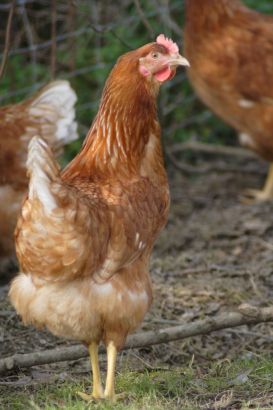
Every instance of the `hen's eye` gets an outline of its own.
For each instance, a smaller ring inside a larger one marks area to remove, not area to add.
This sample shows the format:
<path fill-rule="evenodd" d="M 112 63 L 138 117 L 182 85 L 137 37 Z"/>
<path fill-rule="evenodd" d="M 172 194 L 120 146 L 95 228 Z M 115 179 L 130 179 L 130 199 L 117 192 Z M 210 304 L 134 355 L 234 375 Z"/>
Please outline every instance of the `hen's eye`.
<path fill-rule="evenodd" d="M 157 59 L 159 57 L 159 53 L 155 52 L 153 53 L 152 54 L 152 58 Z"/>

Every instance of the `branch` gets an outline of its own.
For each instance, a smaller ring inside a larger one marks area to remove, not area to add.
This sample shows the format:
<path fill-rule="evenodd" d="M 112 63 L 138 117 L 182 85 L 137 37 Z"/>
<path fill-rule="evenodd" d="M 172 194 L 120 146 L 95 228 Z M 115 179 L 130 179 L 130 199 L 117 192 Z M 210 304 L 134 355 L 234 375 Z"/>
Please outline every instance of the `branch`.
<path fill-rule="evenodd" d="M 206 173 L 214 172 L 223 173 L 236 173 L 247 174 L 251 173 L 265 175 L 266 171 L 263 169 L 257 168 L 257 166 L 248 166 L 244 165 L 238 166 L 223 164 L 215 163 L 211 165 L 203 165 L 199 166 L 188 164 L 184 162 L 177 160 L 173 154 L 171 153 L 169 149 L 165 149 L 166 154 L 169 159 L 174 167 L 182 172 L 187 175 L 194 174 L 198 174 L 198 175 Z"/>
<path fill-rule="evenodd" d="M 36 48 L 34 42 L 33 29 L 30 22 L 26 8 L 26 0 L 21 0 L 22 1 L 18 2 L 19 5 L 18 10 L 21 15 L 22 20 L 28 43 L 28 52 L 30 52 L 31 60 L 32 77 L 32 81 L 34 84 L 37 80 L 37 57 Z"/>
<path fill-rule="evenodd" d="M 214 317 L 208 317 L 205 319 L 186 324 L 173 327 L 140 333 L 129 336 L 124 349 L 137 348 L 169 342 L 199 335 L 207 334 L 214 331 L 229 328 L 245 325 L 255 324 L 265 322 L 273 321 L 273 307 L 263 308 L 259 309 L 250 305 L 244 304 L 239 307 L 239 312 L 231 312 L 223 313 Z M 27 368 L 32 366 L 53 363 L 62 361 L 75 360 L 88 356 L 88 351 L 83 345 L 76 345 L 74 346 L 59 348 L 26 354 L 17 354 L 0 360 L 0 373 L 21 368 Z M 103 348 L 99 351 L 104 352 Z"/>
<path fill-rule="evenodd" d="M 145 15 L 142 8 L 141 7 L 139 0 L 134 0 L 134 5 L 135 3 L 136 10 L 143 24 L 146 28 L 149 33 L 150 38 L 153 39 L 154 39 L 155 35 L 154 31 L 148 20 Z"/>
<path fill-rule="evenodd" d="M 253 152 L 244 148 L 236 147 L 207 144 L 198 142 L 190 141 L 188 142 L 175 144 L 170 147 L 169 150 L 172 154 L 173 153 L 183 152 L 188 150 L 202 152 L 210 154 L 234 156 L 244 158 L 253 158 L 258 159 L 257 155 Z"/>
<path fill-rule="evenodd" d="M 77 11 L 76 7 L 75 0 L 69 0 L 68 19 L 68 30 L 72 31 L 73 33 L 76 29 L 76 15 Z M 68 40 L 68 47 L 70 54 L 69 59 L 69 63 L 70 71 L 74 71 L 76 67 L 76 45 L 75 38 L 71 36 Z M 95 49 L 96 51 L 97 47 L 97 45 Z M 57 38 L 56 41 L 57 43 Z"/>
<path fill-rule="evenodd" d="M 9 52 L 10 42 L 11 33 L 12 21 L 14 13 L 16 2 L 16 0 L 12 0 L 10 7 L 10 11 L 9 12 L 7 25 L 6 29 L 5 42 L 4 48 L 1 65 L 0 70 L 0 79 L 1 79 L 4 73 L 4 70 L 6 65 Z"/>
<path fill-rule="evenodd" d="M 174 144 L 172 146 L 165 150 L 167 155 L 174 167 L 181 171 L 187 175 L 192 174 L 200 174 L 212 172 L 218 172 L 222 173 L 226 172 L 243 173 L 249 174 L 250 173 L 260 174 L 264 175 L 265 173 L 264 169 L 251 166 L 240 166 L 224 164 L 218 164 L 195 166 L 185 163 L 176 159 L 174 155 L 176 153 L 181 153 L 187 151 L 194 151 L 208 154 L 230 156 L 245 159 L 259 159 L 255 153 L 244 148 L 227 146 L 215 145 L 191 141 L 187 142 Z"/>
<path fill-rule="evenodd" d="M 56 73 L 56 55 L 57 47 L 56 34 L 57 14 L 57 9 L 56 0 L 51 0 L 51 46 L 50 67 L 50 72 L 52 81 L 55 77 Z"/>
<path fill-rule="evenodd" d="M 163 10 L 161 14 L 160 12 L 160 17 L 164 25 L 165 24 L 169 29 L 169 30 L 174 32 L 179 38 L 180 40 L 182 32 L 182 31 L 180 26 L 172 19 L 170 11 L 169 2 L 168 0 L 162 1 L 161 0 L 161 4 L 163 4 L 164 12 Z"/>

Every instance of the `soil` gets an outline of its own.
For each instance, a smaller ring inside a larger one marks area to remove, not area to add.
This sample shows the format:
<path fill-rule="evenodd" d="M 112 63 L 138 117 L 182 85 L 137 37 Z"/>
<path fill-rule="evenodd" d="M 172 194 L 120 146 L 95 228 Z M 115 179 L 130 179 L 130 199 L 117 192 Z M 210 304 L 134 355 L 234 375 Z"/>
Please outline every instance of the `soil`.
<path fill-rule="evenodd" d="M 253 159 L 251 164 L 257 168 L 257 173 L 223 173 L 213 172 L 187 178 L 170 166 L 169 174 L 171 183 L 172 205 L 168 224 L 156 243 L 151 264 L 151 270 L 154 292 L 154 302 L 142 326 L 142 329 L 161 328 L 200 319 L 207 315 L 213 316 L 224 311 L 235 310 L 243 301 L 261 307 L 269 305 L 273 297 L 273 202 L 245 205 L 240 202 L 240 195 L 245 188 L 262 186 L 264 178 L 260 171 L 266 166 Z M 201 364 L 207 361 L 223 359 L 272 351 L 273 331 L 273 324 L 261 324 L 254 326 L 243 326 L 239 328 L 215 332 L 211 334 L 192 338 L 166 345 L 161 345 L 122 353 L 119 357 L 119 367 L 126 366 L 133 368 L 164 366 L 178 366 L 194 360 Z M 7 297 L 8 285 L 3 285 L 0 289 L 0 357 L 5 357 L 17 353 L 26 353 L 74 343 L 55 338 L 46 331 L 40 331 L 23 325 L 10 305 Z M 85 359 L 72 362 L 65 362 L 27 370 L 3 376 L 0 382 L 21 383 L 33 383 L 33 380 L 43 381 L 45 369 L 54 371 L 54 379 L 66 378 L 71 373 L 80 374 L 89 372 L 89 362 Z"/>

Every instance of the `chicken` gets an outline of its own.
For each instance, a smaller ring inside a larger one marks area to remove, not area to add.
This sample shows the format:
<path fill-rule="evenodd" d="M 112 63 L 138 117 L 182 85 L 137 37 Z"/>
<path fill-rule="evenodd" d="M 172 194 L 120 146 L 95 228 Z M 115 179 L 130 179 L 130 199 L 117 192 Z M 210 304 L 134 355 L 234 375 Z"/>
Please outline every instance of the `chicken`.
<path fill-rule="evenodd" d="M 174 76 L 177 66 L 189 64 L 180 54 L 177 45 L 160 34 L 155 41 L 120 57 L 109 76 L 104 89 L 98 112 L 80 152 L 65 169 L 61 172 L 48 145 L 37 136 L 30 142 L 27 166 L 30 177 L 29 192 L 23 206 L 16 230 L 16 246 L 21 272 L 12 283 L 9 294 L 13 304 L 25 323 L 33 324 L 39 328 L 45 326 L 55 335 L 76 339 L 88 345 L 93 373 L 93 391 L 91 397 L 115 399 L 114 377 L 117 352 L 122 348 L 128 334 L 140 324 L 152 301 L 152 292 L 149 274 L 149 261 L 154 241 L 166 221 L 169 205 L 169 191 L 163 160 L 160 138 L 160 128 L 157 117 L 156 100 L 160 85 Z M 105 390 L 102 389 L 98 357 L 98 345 L 102 340 L 106 346 L 108 363 Z M 83 398 L 90 399 L 89 395 L 82 393 Z"/>
<path fill-rule="evenodd" d="M 2 262 L 15 254 L 14 240 L 13 235 L 19 213 L 22 200 L 27 191 L 28 183 L 26 172 L 26 164 L 28 143 L 34 135 L 38 134 L 52 146 L 55 154 L 60 155 L 64 145 L 78 138 L 74 107 L 76 100 L 75 92 L 71 89 L 70 84 L 66 81 L 54 81 L 43 88 L 31 98 L 20 103 L 0 108 L 0 258 Z"/>
<path fill-rule="evenodd" d="M 189 77 L 199 97 L 206 104 L 219 116 L 238 131 L 240 142 L 256 152 L 268 161 L 273 162 L 273 18 L 248 9 L 239 0 L 186 0 L 186 21 L 184 35 L 185 55 L 191 61 L 191 66 L 188 71 Z M 260 191 L 248 190 L 247 195 L 250 201 L 266 200 L 273 197 L 273 165 L 271 164 L 264 188 Z"/>

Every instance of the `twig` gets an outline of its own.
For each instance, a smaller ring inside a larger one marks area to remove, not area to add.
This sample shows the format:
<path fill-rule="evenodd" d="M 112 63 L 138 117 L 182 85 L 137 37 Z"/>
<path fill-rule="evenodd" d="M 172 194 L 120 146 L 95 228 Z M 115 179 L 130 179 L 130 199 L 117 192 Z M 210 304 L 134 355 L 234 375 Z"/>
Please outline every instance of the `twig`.
<path fill-rule="evenodd" d="M 5 68 L 7 61 L 7 60 L 9 53 L 10 41 L 11 33 L 12 21 L 14 13 L 15 8 L 16 0 L 12 0 L 10 7 L 8 18 L 7 27 L 6 26 L 5 42 L 4 49 L 2 57 L 2 60 L 0 68 L 0 79 L 1 79 L 4 73 Z"/>
<path fill-rule="evenodd" d="M 165 135 L 172 136 L 177 131 L 181 131 L 181 129 L 186 129 L 190 126 L 194 126 L 206 124 L 209 119 L 213 117 L 213 113 L 207 110 L 197 114 L 195 113 L 190 116 L 185 117 L 182 121 L 172 123 L 165 131 Z M 190 100 L 194 101 L 196 98 L 196 96 L 190 96 L 189 99 Z M 174 84 L 175 82 L 175 78 L 170 85 L 171 88 Z M 176 78 L 177 79 L 179 79 L 180 75 L 178 74 Z M 186 99 L 188 98 L 185 98 L 183 104 L 185 104 Z M 166 87 L 167 89 L 167 84 Z"/>
<path fill-rule="evenodd" d="M 182 30 L 180 26 L 173 20 L 171 16 L 170 11 L 169 1 L 167 0 L 162 0 L 160 3 L 162 4 L 162 8 L 164 8 L 164 10 L 161 14 L 160 12 L 160 17 L 163 23 L 171 31 L 173 31 L 181 40 Z"/>
<path fill-rule="evenodd" d="M 56 5 L 56 0 L 51 0 L 51 48 L 50 67 L 51 79 L 55 79 L 56 69 L 56 52 L 57 48 L 56 33 L 57 12 Z"/>
<path fill-rule="evenodd" d="M 111 24 L 101 25 L 96 29 L 100 32 L 105 34 L 112 31 L 117 28 L 121 26 L 130 28 L 133 23 L 140 21 L 139 16 L 129 16 L 129 17 L 117 20 Z M 87 34 L 94 31 L 94 27 L 84 27 L 72 32 L 70 32 L 59 35 L 56 38 L 57 42 L 61 42 L 71 37 L 78 37 L 81 35 Z M 51 47 L 51 39 L 46 41 L 32 46 L 32 50 L 39 51 Z M 21 47 L 10 51 L 10 55 L 15 55 L 24 54 L 29 52 L 29 47 Z M 146 17 L 150 18 L 154 18 L 164 12 L 164 8 L 160 7 L 146 14 Z M 180 2 L 177 2 L 176 5 L 172 5 L 171 9 L 175 11 L 180 8 Z M 126 47 L 132 48 L 129 44 Z M 4 56 L 0 53 L 0 58 Z M 25 2 L 28 0 L 24 0 Z M 127 44 L 126 42 L 123 43 Z"/>
<path fill-rule="evenodd" d="M 207 334 L 214 331 L 229 328 L 245 325 L 255 324 L 265 322 L 273 321 L 273 307 L 263 308 L 259 309 L 249 305 L 245 304 L 240 306 L 238 312 L 233 312 L 223 313 L 214 317 L 208 317 L 205 319 L 178 326 L 135 334 L 128 337 L 125 349 L 137 348 L 169 342 L 199 335 Z M 75 345 L 75 346 L 59 348 L 26 354 L 16 354 L 7 358 L 0 360 L 0 374 L 10 370 L 15 370 L 20 368 L 24 368 L 63 361 L 79 359 L 88 356 L 88 351 L 83 345 Z"/>
<path fill-rule="evenodd" d="M 251 173 L 264 175 L 267 172 L 262 169 L 255 167 L 245 166 L 237 166 L 225 164 L 222 165 L 218 163 L 218 164 L 207 165 L 199 166 L 195 166 L 178 161 L 170 151 L 167 147 L 165 150 L 167 156 L 173 165 L 173 166 L 187 175 L 194 174 L 201 174 L 213 172 L 226 173 L 242 173 L 247 174 Z"/>
<path fill-rule="evenodd" d="M 175 144 L 170 147 L 169 150 L 172 153 L 176 153 L 186 151 L 188 150 L 201 152 L 210 154 L 234 156 L 244 158 L 253 158 L 258 159 L 257 155 L 253 152 L 243 148 L 237 147 L 223 146 L 219 145 L 207 144 L 202 143 L 193 141 L 188 142 Z"/>
<path fill-rule="evenodd" d="M 146 28 L 149 33 L 150 38 L 154 40 L 155 34 L 153 29 L 145 15 L 145 14 L 142 9 L 140 4 L 139 0 L 134 0 L 134 5 L 135 3 L 136 10 L 143 24 Z"/>
<path fill-rule="evenodd" d="M 109 30 L 109 31 L 112 35 L 115 38 L 129 50 L 133 50 L 133 48 L 131 44 L 129 42 L 125 41 L 123 37 L 119 35 L 118 35 L 116 31 L 112 29 Z"/>
<path fill-rule="evenodd" d="M 166 153 L 174 167 L 186 174 L 200 174 L 218 171 L 216 172 L 252 173 L 265 175 L 266 171 L 257 167 L 243 166 L 237 166 L 225 164 L 214 164 L 199 166 L 194 166 L 177 160 L 174 154 L 177 153 L 181 153 L 187 151 L 194 151 L 219 156 L 221 155 L 226 156 L 231 156 L 244 159 L 259 159 L 255 153 L 243 148 L 200 143 L 201 142 L 189 141 L 188 142 L 175 144 L 166 149 Z"/>
<path fill-rule="evenodd" d="M 9 9 L 10 9 L 10 4 L 6 4 L 4 5 L 0 5 L 0 11 L 5 11 Z M 38 0 L 25 0 L 25 3 L 28 4 L 34 3 Z M 17 0 L 17 4 L 18 2 L 18 0 Z"/>
<path fill-rule="evenodd" d="M 118 40 L 120 41 L 120 43 L 130 50 L 134 49 L 133 48 L 123 37 L 119 36 L 113 28 L 104 28 L 104 26 L 100 25 L 93 24 L 91 20 L 90 24 L 90 28 L 96 33 L 101 34 L 99 35 L 104 35 L 109 32 L 110 33 Z"/>
<path fill-rule="evenodd" d="M 26 35 L 27 40 L 29 45 L 28 50 L 30 52 L 31 58 L 32 80 L 34 84 L 37 80 L 37 55 L 33 37 L 32 28 L 28 16 L 25 5 L 26 5 L 26 0 L 20 0 L 19 2 L 18 0 L 19 7 L 18 9 L 21 15 Z"/>
<path fill-rule="evenodd" d="M 70 53 L 69 64 L 70 70 L 71 72 L 75 70 L 76 66 L 76 46 L 75 37 L 70 37 L 68 40 L 68 45 Z M 70 31 L 74 32 L 76 29 L 76 8 L 75 1 L 73 0 L 69 0 L 68 25 Z"/>

